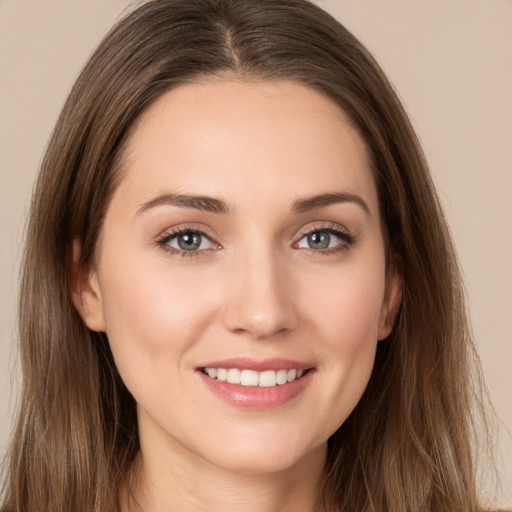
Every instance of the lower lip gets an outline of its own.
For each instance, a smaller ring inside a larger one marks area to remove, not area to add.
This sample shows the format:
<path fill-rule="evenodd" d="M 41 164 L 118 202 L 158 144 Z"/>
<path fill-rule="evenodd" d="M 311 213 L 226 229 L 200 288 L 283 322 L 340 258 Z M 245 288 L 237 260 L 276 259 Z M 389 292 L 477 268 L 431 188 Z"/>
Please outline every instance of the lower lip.
<path fill-rule="evenodd" d="M 290 401 L 301 393 L 308 385 L 311 380 L 315 370 L 311 369 L 300 378 L 286 384 L 269 387 L 245 386 L 230 383 L 211 378 L 199 370 L 198 373 L 211 392 L 230 404 L 242 408 L 262 410 L 280 406 Z"/>

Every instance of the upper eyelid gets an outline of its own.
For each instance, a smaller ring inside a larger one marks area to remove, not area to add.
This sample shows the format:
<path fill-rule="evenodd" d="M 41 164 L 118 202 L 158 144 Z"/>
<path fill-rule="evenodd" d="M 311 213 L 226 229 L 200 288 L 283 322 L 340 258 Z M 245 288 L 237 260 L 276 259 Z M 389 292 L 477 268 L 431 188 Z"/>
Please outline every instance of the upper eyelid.
<path fill-rule="evenodd" d="M 341 240 L 340 244 L 346 247 L 356 242 L 358 238 L 358 236 L 340 224 L 331 222 L 327 222 L 323 225 L 315 224 L 311 225 L 311 227 L 304 229 L 304 227 L 294 239 L 292 245 L 295 246 L 304 238 L 312 233 L 319 232 L 328 232 Z M 328 249 L 315 249 L 314 252 L 319 253 L 330 253 L 335 248 L 330 248 Z M 302 248 L 305 250 L 311 250 L 307 248 Z"/>
<path fill-rule="evenodd" d="M 302 227 L 298 232 L 295 238 L 302 237 L 311 233 L 318 231 L 329 231 L 334 233 L 338 233 L 348 235 L 352 235 L 350 231 L 345 227 L 337 223 L 330 222 L 326 221 L 325 223 L 313 224 L 307 227 Z"/>
<path fill-rule="evenodd" d="M 314 226 L 310 228 L 305 229 L 301 231 L 301 234 L 307 234 L 318 231 L 320 232 L 323 231 L 328 231 L 344 233 L 348 233 L 348 232 L 345 228 L 333 225 L 329 225 L 331 226 Z"/>
<path fill-rule="evenodd" d="M 178 235 L 183 233 L 192 232 L 197 233 L 208 238 L 211 242 L 217 243 L 215 235 L 213 235 L 209 229 L 207 229 L 190 225 L 181 225 L 163 230 L 155 239 L 160 240 L 167 237 L 171 238 Z"/>

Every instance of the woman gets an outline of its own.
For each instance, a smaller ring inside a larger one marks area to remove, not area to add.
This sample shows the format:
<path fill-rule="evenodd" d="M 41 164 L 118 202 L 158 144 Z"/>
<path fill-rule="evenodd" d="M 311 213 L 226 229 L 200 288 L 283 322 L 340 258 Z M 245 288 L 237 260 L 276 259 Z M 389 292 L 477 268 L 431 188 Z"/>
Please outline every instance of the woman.
<path fill-rule="evenodd" d="M 301 0 L 161 0 L 147 3 L 121 21 L 102 42 L 75 85 L 58 122 L 43 163 L 33 201 L 23 271 L 20 308 L 20 337 L 24 379 L 22 405 L 11 449 L 4 508 L 8 511 L 69 510 L 335 510 L 480 510 L 471 451 L 473 391 L 470 375 L 474 361 L 455 256 L 435 191 L 413 130 L 391 87 L 371 56 L 343 27 L 316 6 Z"/>

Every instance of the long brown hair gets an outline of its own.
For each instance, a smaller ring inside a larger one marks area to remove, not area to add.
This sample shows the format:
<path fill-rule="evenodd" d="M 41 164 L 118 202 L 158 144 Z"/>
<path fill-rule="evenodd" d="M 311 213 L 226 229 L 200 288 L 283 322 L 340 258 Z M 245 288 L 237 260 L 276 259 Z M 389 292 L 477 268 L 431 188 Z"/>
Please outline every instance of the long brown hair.
<path fill-rule="evenodd" d="M 105 334 L 88 330 L 73 306 L 68 285 L 68 264 L 71 241 L 80 239 L 84 265 L 93 259 L 97 237 L 122 165 L 123 146 L 132 125 L 141 112 L 165 92 L 179 84 L 228 75 L 243 80 L 295 80 L 325 94 L 347 113 L 366 143 L 371 158 L 390 255 L 399 263 L 403 277 L 403 300 L 394 331 L 388 339 L 379 342 L 374 371 L 360 403 L 331 439 L 321 496 L 326 509 L 362 511 L 479 511 L 472 452 L 473 416 L 479 374 L 465 314 L 463 292 L 454 250 L 422 151 L 408 119 L 391 85 L 369 53 L 341 24 L 307 0 L 156 0 L 143 4 L 116 25 L 96 50 L 70 93 L 50 141 L 33 196 L 22 271 L 19 310 L 19 336 L 23 383 L 17 424 L 10 449 L 3 503 L 6 512 L 116 511 L 118 491 L 139 450 L 135 402 L 118 376 Z"/>

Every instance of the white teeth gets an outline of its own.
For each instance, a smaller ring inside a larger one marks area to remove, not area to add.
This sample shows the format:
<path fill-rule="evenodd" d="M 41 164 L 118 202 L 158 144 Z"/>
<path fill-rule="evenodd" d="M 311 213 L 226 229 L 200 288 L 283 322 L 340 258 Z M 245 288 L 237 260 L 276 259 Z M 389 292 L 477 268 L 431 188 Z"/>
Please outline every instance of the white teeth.
<path fill-rule="evenodd" d="M 282 370 L 278 370 L 276 373 L 276 382 L 278 385 L 282 385 L 287 383 L 288 381 L 287 377 L 288 373 L 288 371 L 284 369 Z"/>
<path fill-rule="evenodd" d="M 265 371 L 260 373 L 259 376 L 259 387 L 271 387 L 276 386 L 276 372 L 271 370 L 269 371 Z"/>
<path fill-rule="evenodd" d="M 241 381 L 240 383 L 244 386 L 258 386 L 259 378 L 259 374 L 257 371 L 247 370 L 243 370 L 241 373 Z"/>
<path fill-rule="evenodd" d="M 236 369 L 228 369 L 227 372 L 227 382 L 229 383 L 236 384 L 240 384 L 240 378 L 241 374 L 240 370 Z"/>
<path fill-rule="evenodd" d="M 223 368 L 205 368 L 204 372 L 208 377 L 233 384 L 240 384 L 244 386 L 273 387 L 277 385 L 283 385 L 299 378 L 304 374 L 305 370 L 288 369 L 281 369 L 276 371 L 270 370 L 259 372 L 252 370 L 232 368 L 227 369 Z"/>

